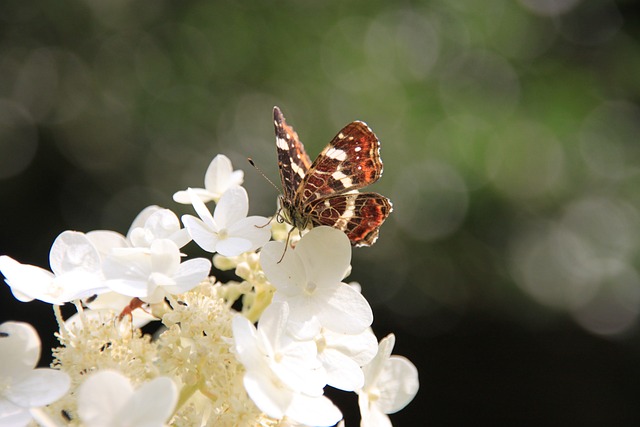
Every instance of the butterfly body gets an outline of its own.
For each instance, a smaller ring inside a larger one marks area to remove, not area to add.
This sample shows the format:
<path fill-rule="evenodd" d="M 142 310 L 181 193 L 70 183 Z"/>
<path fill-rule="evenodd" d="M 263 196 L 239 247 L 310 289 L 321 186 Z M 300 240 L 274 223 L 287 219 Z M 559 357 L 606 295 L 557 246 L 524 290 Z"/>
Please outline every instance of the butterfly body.
<path fill-rule="evenodd" d="M 284 192 L 280 198 L 281 215 L 283 219 L 297 229 L 304 230 L 321 225 L 328 225 L 345 232 L 354 246 L 370 246 L 378 238 L 379 228 L 392 210 L 392 205 L 389 199 L 377 193 L 370 192 L 360 193 L 358 190 L 378 180 L 382 173 L 382 162 L 380 158 L 380 141 L 364 122 L 354 121 L 343 128 L 332 140 L 312 163 L 296 133 L 286 122 L 278 107 L 274 107 L 274 120 L 279 169 Z"/>

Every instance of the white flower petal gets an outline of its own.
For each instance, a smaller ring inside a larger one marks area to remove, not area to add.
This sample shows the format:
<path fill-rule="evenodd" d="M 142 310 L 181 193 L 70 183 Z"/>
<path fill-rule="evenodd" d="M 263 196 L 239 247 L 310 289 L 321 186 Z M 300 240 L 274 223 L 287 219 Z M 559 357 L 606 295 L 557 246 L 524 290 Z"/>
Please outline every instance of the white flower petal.
<path fill-rule="evenodd" d="M 418 372 L 416 367 L 407 359 L 401 356 L 391 356 L 386 362 L 377 382 L 380 393 L 380 399 L 376 402 L 381 411 L 387 414 L 392 414 L 404 408 L 415 396 L 419 388 Z"/>
<path fill-rule="evenodd" d="M 73 300 L 85 298 L 90 296 L 106 292 L 110 289 L 104 283 L 102 276 L 95 273 L 83 271 L 73 271 L 60 275 L 54 278 L 52 282 L 51 290 L 60 290 L 56 297 L 61 301 L 67 302 Z"/>
<path fill-rule="evenodd" d="M 236 314 L 232 320 L 232 327 L 235 350 L 239 360 L 245 367 L 248 371 L 257 370 L 261 370 L 265 364 L 257 344 L 257 333 L 256 329 L 250 321 L 240 314 Z"/>
<path fill-rule="evenodd" d="M 346 355 L 352 359 L 360 366 L 368 364 L 375 356 L 378 350 L 378 344 L 376 336 L 369 327 L 359 334 L 341 334 L 328 330 L 323 330 L 323 335 L 325 339 L 327 347 L 340 352 Z"/>
<path fill-rule="evenodd" d="M 164 239 L 154 240 L 150 247 L 151 253 L 151 268 L 153 272 L 160 273 L 170 276 L 174 274 L 180 264 L 180 252 L 178 247 L 172 240 Z"/>
<path fill-rule="evenodd" d="M 297 254 L 290 248 L 285 251 L 285 244 L 281 242 L 267 242 L 260 253 L 260 264 L 268 280 L 277 288 L 278 292 L 288 296 L 292 296 L 299 295 L 302 291 L 301 287 L 306 283 L 306 273 L 304 264 Z"/>
<path fill-rule="evenodd" d="M 219 154 L 211 162 L 205 174 L 205 178 L 204 183 L 207 190 L 219 198 L 229 187 L 242 184 L 244 173 L 240 170 L 233 172 L 232 163 L 226 156 Z"/>
<path fill-rule="evenodd" d="M 267 376 L 259 372 L 251 371 L 247 371 L 243 378 L 243 384 L 247 393 L 251 399 L 262 412 L 272 418 L 279 419 L 283 417 L 293 398 L 293 392 L 288 389 L 276 386 L 274 382 Z"/>
<path fill-rule="evenodd" d="M 285 302 L 289 304 L 290 309 L 288 321 L 288 332 L 297 339 L 302 340 L 308 340 L 312 339 L 319 334 L 322 326 L 315 314 L 318 309 L 317 301 L 300 291 L 300 288 L 294 288 L 299 292 L 289 297 L 279 290 L 274 294 L 272 303 L 279 302 Z"/>
<path fill-rule="evenodd" d="M 367 300 L 361 294 L 351 287 L 341 282 L 334 290 L 330 288 L 317 289 L 317 300 L 323 303 L 316 313 L 321 324 L 328 329 L 339 333 L 352 334 L 357 334 L 362 332 L 372 324 L 373 320 L 373 315 L 372 310 Z"/>
<path fill-rule="evenodd" d="M 263 312 L 258 323 L 258 334 L 270 342 L 273 347 L 279 347 L 282 345 L 281 340 L 286 339 L 286 326 L 289 313 L 289 306 L 285 303 L 272 302 Z"/>
<path fill-rule="evenodd" d="M 118 279 L 110 279 L 104 283 L 114 292 L 131 297 L 146 298 L 149 294 L 150 289 L 145 281 L 138 280 Z"/>
<path fill-rule="evenodd" d="M 287 409 L 286 415 L 296 421 L 305 425 L 314 426 L 333 426 L 342 419 L 342 413 L 329 399 L 323 396 L 317 397 L 311 397 L 300 394 L 295 394 L 292 402 Z"/>
<path fill-rule="evenodd" d="M 86 233 L 86 236 L 98 251 L 102 257 L 106 256 L 113 248 L 125 248 L 130 246 L 125 237 L 121 234 L 113 231 L 105 230 L 97 230 Z"/>
<path fill-rule="evenodd" d="M 10 388 L 4 391 L 5 397 L 15 404 L 22 407 L 39 407 L 47 405 L 54 402 L 67 393 L 70 385 L 70 377 L 64 372 L 57 370 L 45 368 L 35 369 L 12 384 Z"/>
<path fill-rule="evenodd" d="M 156 205 L 150 205 L 142 210 L 135 218 L 132 223 L 127 233 L 127 238 L 129 238 L 131 231 L 137 228 L 144 228 L 145 224 L 149 217 L 150 217 L 155 213 L 162 209 L 164 209 Z"/>
<path fill-rule="evenodd" d="M 0 256 L 0 270 L 5 277 L 5 281 L 10 287 L 14 296 L 20 301 L 27 302 L 36 299 L 53 304 L 63 304 L 59 299 L 49 294 L 49 290 L 54 277 L 53 273 L 36 266 L 26 264 L 22 264 L 7 256 Z"/>
<path fill-rule="evenodd" d="M 122 409 L 121 412 L 121 418 L 123 425 L 143 427 L 156 427 L 161 426 L 165 423 L 172 413 L 178 400 L 178 391 L 176 386 L 171 379 L 164 377 L 158 377 L 140 386 Z"/>
<path fill-rule="evenodd" d="M 214 218 L 209 210 L 204 203 L 190 187 L 187 191 L 189 195 L 191 203 L 194 209 L 202 221 L 210 228 L 214 231 L 216 231 L 221 227 Z"/>
<path fill-rule="evenodd" d="M 361 416 L 361 427 L 392 427 L 392 424 L 388 416 L 382 412 L 378 406 L 374 403 L 369 401 L 368 395 L 360 394 L 358 400 Z"/>
<path fill-rule="evenodd" d="M 188 260 L 180 264 L 173 277 L 175 284 L 174 286 L 168 287 L 167 291 L 175 294 L 187 292 L 196 286 L 208 277 L 211 269 L 211 263 L 208 259 L 201 258 Z"/>
<path fill-rule="evenodd" d="M 389 358 L 395 344 L 395 334 L 389 334 L 380 341 L 377 353 L 373 360 L 370 363 L 363 367 L 363 371 L 365 375 L 365 382 L 366 380 L 365 388 L 371 386 L 376 386 L 378 378 L 382 371 L 386 362 Z"/>
<path fill-rule="evenodd" d="M 239 255 L 250 250 L 252 246 L 252 242 L 244 238 L 238 237 L 227 237 L 227 238 L 218 240 L 216 246 L 216 251 L 221 255 L 228 257 L 238 256 Z"/>
<path fill-rule="evenodd" d="M 180 228 L 180 229 L 176 231 L 168 237 L 171 240 L 180 248 L 184 247 L 187 244 L 192 240 L 191 237 L 188 232 L 189 231 L 184 228 Z"/>
<path fill-rule="evenodd" d="M 189 188 L 201 201 L 205 203 L 217 199 L 217 195 L 205 189 L 201 188 Z M 182 190 L 173 194 L 173 200 L 178 203 L 185 204 L 192 204 L 191 197 L 188 190 Z"/>
<path fill-rule="evenodd" d="M 40 356 L 41 346 L 40 339 L 34 327 L 27 323 L 21 322 L 8 321 L 0 324 L 0 361 L 0 376 L 5 377 L 18 376 L 28 372 L 35 367 Z"/>
<path fill-rule="evenodd" d="M 220 198 L 214 212 L 213 217 L 216 224 L 221 228 L 226 228 L 235 223 L 245 218 L 248 212 L 248 196 L 246 190 L 242 187 L 232 187 L 227 190 Z"/>
<path fill-rule="evenodd" d="M 350 266 L 351 256 L 351 246 L 348 238 L 344 233 L 331 227 L 321 226 L 312 229 L 300 240 L 295 249 L 295 251 L 304 263 L 306 269 L 307 279 L 315 282 L 318 286 L 322 286 L 326 284 L 333 284 L 341 282 Z"/>
<path fill-rule="evenodd" d="M 93 245 L 87 236 L 83 233 L 72 231 L 65 231 L 56 238 L 51 248 L 49 258 L 50 266 L 55 275 L 59 275 L 70 271 L 79 269 L 84 271 L 97 273 L 100 271 L 101 261 L 98 251 Z"/>
<path fill-rule="evenodd" d="M 158 208 L 147 218 L 142 227 L 133 228 L 129 231 L 128 238 L 134 247 L 149 247 L 154 240 L 161 239 L 166 239 L 173 240 L 179 248 L 183 246 L 191 239 L 182 235 L 187 231 L 182 230 L 178 217 L 171 210 Z"/>
<path fill-rule="evenodd" d="M 360 388 L 364 385 L 364 375 L 358 364 L 352 359 L 342 353 L 332 349 L 325 349 L 319 356 L 327 373 L 327 381 L 328 385 L 341 390 L 348 391 L 353 391 Z"/>
<path fill-rule="evenodd" d="M 287 333 L 287 322 L 289 309 L 286 303 L 271 302 L 273 303 L 264 310 L 258 325 L 258 334 L 264 347 L 274 354 L 265 355 L 271 360 L 270 368 L 278 378 L 290 388 L 295 391 L 317 396 L 322 395 L 323 389 L 326 384 L 326 376 L 321 364 L 317 357 L 317 348 L 314 341 L 296 341 L 291 339 Z"/>
<path fill-rule="evenodd" d="M 219 240 L 216 232 L 205 224 L 202 220 L 190 215 L 183 215 L 181 219 L 191 237 L 196 243 L 199 246 L 206 251 L 211 253 L 216 252 L 216 246 Z"/>
<path fill-rule="evenodd" d="M 316 347 L 314 342 L 310 341 L 301 341 L 289 344 L 286 348 L 281 349 L 276 353 L 281 360 L 277 363 L 272 363 L 271 368 L 275 375 L 289 388 L 296 392 L 300 392 L 310 396 L 321 396 L 327 383 L 327 375 L 320 361 L 316 356 Z"/>
<path fill-rule="evenodd" d="M 0 399 L 0 426 L 7 427 L 23 427 L 27 425 L 32 418 L 28 408 L 22 408 L 4 399 Z"/>
<path fill-rule="evenodd" d="M 82 421 L 87 425 L 98 427 L 110 427 L 115 425 L 111 422 L 119 413 L 124 406 L 134 393 L 133 388 L 129 380 L 124 376 L 118 372 L 110 370 L 104 370 L 93 374 L 86 379 L 80 386 L 78 390 L 78 413 Z"/>
<path fill-rule="evenodd" d="M 253 251 L 265 245 L 271 239 L 271 227 L 267 218 L 259 216 L 252 216 L 240 220 L 228 227 L 228 232 L 230 236 L 241 238 L 251 241 L 251 246 L 249 250 Z"/>
<path fill-rule="evenodd" d="M 141 248 L 125 248 L 110 253 L 103 262 L 103 273 L 107 281 L 105 285 L 117 292 L 115 286 L 119 287 L 124 285 L 116 285 L 111 281 L 121 281 L 132 282 L 124 287 L 133 285 L 134 282 L 139 282 L 136 287 L 143 288 L 146 293 L 147 281 L 152 271 L 151 265 L 152 259 L 149 249 Z M 126 296 L 131 294 L 124 293 Z"/>

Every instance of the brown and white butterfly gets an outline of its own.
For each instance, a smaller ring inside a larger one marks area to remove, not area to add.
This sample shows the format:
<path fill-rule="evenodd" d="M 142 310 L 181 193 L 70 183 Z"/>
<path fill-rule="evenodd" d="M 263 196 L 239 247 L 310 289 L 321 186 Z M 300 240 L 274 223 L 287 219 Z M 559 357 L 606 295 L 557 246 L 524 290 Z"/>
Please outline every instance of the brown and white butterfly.
<path fill-rule="evenodd" d="M 382 174 L 383 166 L 380 156 L 380 142 L 374 133 L 364 122 L 355 121 L 345 126 L 332 140 L 312 163 L 296 133 L 286 122 L 279 108 L 274 106 L 274 120 L 279 170 L 284 193 L 280 197 L 281 218 L 295 228 L 302 230 L 321 225 L 327 225 L 345 232 L 353 246 L 370 246 L 376 241 L 380 227 L 392 210 L 392 204 L 389 199 L 377 193 L 369 192 L 360 193 L 358 190 L 377 181 Z"/>

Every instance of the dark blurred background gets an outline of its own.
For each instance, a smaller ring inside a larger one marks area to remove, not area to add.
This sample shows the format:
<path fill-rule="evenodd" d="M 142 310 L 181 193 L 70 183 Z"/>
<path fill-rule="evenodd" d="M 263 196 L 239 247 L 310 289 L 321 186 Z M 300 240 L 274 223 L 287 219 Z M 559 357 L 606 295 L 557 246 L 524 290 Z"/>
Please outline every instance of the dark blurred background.
<path fill-rule="evenodd" d="M 354 250 L 352 280 L 359 281 L 375 312 L 374 330 L 380 339 L 390 331 L 398 335 L 394 353 L 408 357 L 420 370 L 421 389 L 413 403 L 392 418 L 394 425 L 525 425 L 640 426 L 640 273 L 640 8 L 635 1 L 584 0 L 340 1 L 279 1 L 59 0 L 54 2 L 2 0 L 0 6 L 0 252 L 23 262 L 48 267 L 48 250 L 62 230 L 112 229 L 125 233 L 134 216 L 148 204 L 157 204 L 182 214 L 190 210 L 171 201 L 172 193 L 188 186 L 201 187 L 205 169 L 215 154 L 224 153 L 245 173 L 251 214 L 272 215 L 277 192 L 245 162 L 250 156 L 274 181 L 278 181 L 271 109 L 278 104 L 314 158 L 340 127 L 357 118 L 366 121 L 380 137 L 386 173 L 373 188 L 392 199 L 395 209 L 374 247 Z M 55 345 L 52 308 L 38 302 L 19 304 L 3 284 L 0 299 L 0 319 L 26 320 L 39 328 L 45 349 Z M 347 427 L 359 424 L 354 395 L 332 394 L 347 416 Z"/>

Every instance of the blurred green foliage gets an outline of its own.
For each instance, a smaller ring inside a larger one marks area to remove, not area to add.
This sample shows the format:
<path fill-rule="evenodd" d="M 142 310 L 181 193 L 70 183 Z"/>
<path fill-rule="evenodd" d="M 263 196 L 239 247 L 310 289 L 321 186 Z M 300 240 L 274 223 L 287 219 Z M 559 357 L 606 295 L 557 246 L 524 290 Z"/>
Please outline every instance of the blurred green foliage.
<path fill-rule="evenodd" d="M 451 330 L 469 313 L 488 312 L 529 328 L 553 328 L 554 319 L 567 317 L 589 333 L 613 338 L 632 336 L 637 327 L 640 304 L 639 248 L 640 242 L 640 52 L 638 19 L 640 12 L 633 2 L 562 0 L 415 1 L 411 2 L 359 1 L 274 1 L 64 0 L 53 2 L 0 1 L 0 186 L 3 252 L 45 266 L 47 246 L 62 229 L 114 229 L 124 232 L 137 212 L 150 203 L 188 212 L 170 200 L 174 190 L 200 185 L 207 165 L 216 153 L 225 153 L 245 174 L 253 214 L 269 215 L 274 212 L 277 192 L 245 163 L 249 156 L 277 183 L 277 175 L 271 109 L 280 106 L 313 158 L 343 125 L 358 118 L 367 122 L 381 139 L 385 174 L 373 188 L 394 201 L 394 210 L 375 247 L 355 251 L 353 275 L 373 305 L 391 313 L 403 335 L 420 340 Z"/>

